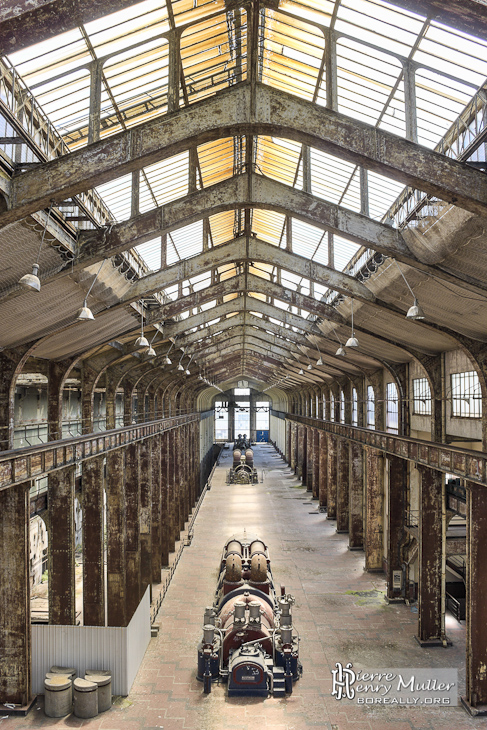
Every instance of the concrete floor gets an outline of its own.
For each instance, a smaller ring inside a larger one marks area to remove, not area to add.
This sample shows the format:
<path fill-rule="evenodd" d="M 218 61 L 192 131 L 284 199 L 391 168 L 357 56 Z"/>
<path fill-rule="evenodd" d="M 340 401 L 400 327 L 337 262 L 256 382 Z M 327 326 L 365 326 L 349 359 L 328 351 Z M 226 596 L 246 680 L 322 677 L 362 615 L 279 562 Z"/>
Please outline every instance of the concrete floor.
<path fill-rule="evenodd" d="M 129 697 L 116 699 L 112 710 L 92 720 L 80 720 L 72 716 L 59 720 L 46 719 L 41 709 L 32 711 L 28 717 L 0 721 L 0 728 L 67 727 L 86 727 L 108 730 L 255 730 L 304 730 L 309 727 L 330 730 L 455 730 L 487 728 L 487 719 L 472 719 L 461 707 L 449 708 L 401 707 L 365 707 L 331 697 L 332 682 L 331 671 L 337 662 L 352 662 L 355 669 L 418 667 L 459 667 L 460 691 L 464 692 L 465 628 L 448 615 L 447 628 L 453 647 L 421 649 L 415 640 L 417 617 L 415 606 L 388 605 L 383 601 L 384 576 L 364 573 L 364 553 L 347 551 L 347 535 L 336 534 L 336 522 L 328 520 L 271 446 L 261 444 L 254 449 L 260 477 L 264 473 L 264 482 L 256 485 L 225 485 L 225 477 L 231 461 L 231 450 L 225 450 L 197 518 L 192 546 L 186 547 L 157 619 L 160 626 L 159 636 L 152 640 Z M 233 534 L 242 533 L 245 527 L 248 534 L 257 534 L 267 543 L 276 587 L 282 584 L 295 596 L 294 623 L 301 636 L 300 654 L 305 673 L 286 699 L 227 698 L 225 687 L 215 685 L 207 697 L 195 677 L 197 644 L 200 639 L 204 608 L 212 603 L 223 544 Z"/>

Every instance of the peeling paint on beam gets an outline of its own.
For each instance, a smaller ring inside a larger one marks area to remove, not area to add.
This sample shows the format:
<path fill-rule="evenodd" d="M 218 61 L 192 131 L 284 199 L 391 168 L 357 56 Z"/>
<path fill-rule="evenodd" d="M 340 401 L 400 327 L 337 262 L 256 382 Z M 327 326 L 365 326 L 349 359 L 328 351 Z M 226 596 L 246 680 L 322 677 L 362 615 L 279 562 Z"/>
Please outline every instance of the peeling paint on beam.
<path fill-rule="evenodd" d="M 402 138 L 265 85 L 256 84 L 255 98 L 251 98 L 251 85 L 241 84 L 191 106 L 155 119 L 22 173 L 13 178 L 10 209 L 0 216 L 0 225 L 5 225 L 47 206 L 52 199 L 61 201 L 133 171 L 174 155 L 194 145 L 238 134 L 267 135 L 289 138 L 324 151 L 412 186 L 478 214 L 485 215 L 487 211 L 487 178 L 482 172 Z"/>

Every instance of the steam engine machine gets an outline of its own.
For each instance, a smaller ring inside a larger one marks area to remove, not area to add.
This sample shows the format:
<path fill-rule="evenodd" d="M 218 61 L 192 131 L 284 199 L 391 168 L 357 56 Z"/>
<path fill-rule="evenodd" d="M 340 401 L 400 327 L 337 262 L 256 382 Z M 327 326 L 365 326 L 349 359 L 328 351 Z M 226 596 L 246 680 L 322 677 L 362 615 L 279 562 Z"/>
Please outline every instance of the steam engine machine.
<path fill-rule="evenodd" d="M 198 644 L 198 663 L 197 678 L 204 683 L 204 693 L 210 693 L 213 681 L 228 682 L 228 695 L 281 696 L 292 692 L 293 682 L 298 680 L 302 673 L 302 668 L 299 658 L 299 636 L 293 626 L 291 610 L 294 600 L 281 586 L 281 596 L 276 596 L 267 548 L 262 539 L 232 537 L 223 548 L 220 573 L 213 606 L 205 608 L 202 642 Z"/>

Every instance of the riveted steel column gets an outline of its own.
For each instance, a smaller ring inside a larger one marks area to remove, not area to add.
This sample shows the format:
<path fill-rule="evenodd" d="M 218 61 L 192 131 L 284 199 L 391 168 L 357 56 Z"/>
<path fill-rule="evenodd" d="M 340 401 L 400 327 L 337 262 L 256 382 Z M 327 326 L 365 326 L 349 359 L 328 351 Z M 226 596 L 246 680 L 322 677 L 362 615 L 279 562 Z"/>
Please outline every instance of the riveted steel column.
<path fill-rule="evenodd" d="M 318 429 L 313 429 L 313 448 L 312 481 L 312 494 L 314 499 L 319 499 L 319 491 L 320 469 L 320 433 Z"/>
<path fill-rule="evenodd" d="M 152 521 L 151 532 L 151 553 L 152 581 L 157 583 L 161 582 L 162 554 L 162 501 L 161 478 L 161 435 L 157 434 L 152 439 L 151 460 L 152 500 L 151 517 Z"/>
<path fill-rule="evenodd" d="M 167 566 L 169 562 L 169 547 L 171 532 L 171 522 L 169 502 L 169 478 L 168 474 L 169 464 L 168 452 L 169 438 L 168 431 L 161 434 L 161 561 L 163 566 Z"/>
<path fill-rule="evenodd" d="M 444 626 L 442 612 L 442 543 L 446 526 L 443 516 L 443 474 L 438 471 L 424 467 L 420 467 L 421 478 L 420 487 L 419 522 L 419 573 L 418 634 L 419 642 L 428 645 L 441 645 L 444 637 Z"/>
<path fill-rule="evenodd" d="M 327 449 L 328 443 L 326 431 L 318 431 L 319 439 L 319 469 L 318 492 L 319 503 L 320 507 L 325 508 L 327 505 L 327 494 L 328 472 L 327 463 L 328 447 Z"/>
<path fill-rule="evenodd" d="M 126 533 L 124 459 L 124 450 L 121 448 L 107 453 L 106 470 L 107 516 L 107 626 L 126 626 L 128 622 L 126 618 L 126 560 L 125 556 L 126 542 Z"/>
<path fill-rule="evenodd" d="M 171 429 L 168 433 L 169 440 L 168 451 L 168 506 L 169 524 L 170 528 L 169 537 L 169 552 L 175 551 L 175 543 L 179 536 L 179 504 L 177 498 L 176 471 L 175 437 L 176 433 L 175 429 Z"/>
<path fill-rule="evenodd" d="M 125 455 L 125 467 L 124 471 L 125 487 L 126 522 L 126 548 L 125 552 L 126 568 L 126 595 L 127 599 L 126 610 L 127 623 L 130 621 L 139 603 L 141 593 L 140 582 L 140 549 L 139 516 L 140 489 L 139 480 L 139 456 L 138 443 L 131 443 L 126 446 Z"/>
<path fill-rule="evenodd" d="M 83 361 L 82 372 L 82 433 L 85 434 L 93 433 L 94 429 L 93 413 L 94 387 L 95 381 L 98 374 Z"/>
<path fill-rule="evenodd" d="M 366 509 L 365 532 L 365 569 L 372 572 L 381 572 L 383 568 L 383 458 L 381 452 L 374 449 L 366 449 Z"/>
<path fill-rule="evenodd" d="M 0 491 L 0 576 L 0 703 L 8 702 L 26 706 L 31 698 L 31 641 L 29 559 L 30 555 L 29 528 L 29 489 L 32 482 L 26 482 Z"/>
<path fill-rule="evenodd" d="M 327 484 L 327 519 L 334 520 L 336 519 L 337 502 L 337 440 L 335 436 L 329 433 L 328 436 L 327 461 L 328 461 L 327 468 L 328 473 Z"/>
<path fill-rule="evenodd" d="M 104 564 L 104 460 L 101 455 L 84 461 L 82 467 L 82 510 L 83 520 L 82 525 L 83 547 L 83 625 L 105 626 L 105 587 Z"/>
<path fill-rule="evenodd" d="M 292 463 L 291 462 L 292 436 L 291 438 L 292 429 L 292 425 L 290 421 L 286 420 L 285 419 L 286 437 L 286 442 L 285 440 L 286 446 L 285 459 L 288 464 Z"/>
<path fill-rule="evenodd" d="M 75 484 L 74 477 L 74 467 L 68 467 L 49 473 L 48 478 L 48 498 L 50 523 L 49 542 L 49 567 L 48 571 L 49 579 L 48 583 L 49 603 L 49 623 L 60 625 L 75 625 L 75 542 L 74 497 Z"/>
<path fill-rule="evenodd" d="M 48 368 L 48 392 L 47 409 L 48 431 L 48 437 L 49 441 L 57 440 L 62 438 L 62 380 L 67 366 L 63 363 L 59 363 L 55 361 L 49 361 Z"/>
<path fill-rule="evenodd" d="M 297 429 L 297 454 L 296 473 L 299 479 L 303 480 L 303 466 L 305 455 L 305 427 L 298 424 Z"/>
<path fill-rule="evenodd" d="M 186 457 L 184 435 L 184 427 L 181 427 L 176 430 L 175 445 L 176 443 L 176 458 L 177 480 L 177 484 L 179 507 L 179 535 L 184 529 L 186 519 L 185 514 L 185 478 L 184 480 L 185 470 L 184 466 Z"/>
<path fill-rule="evenodd" d="M 350 485 L 349 502 L 349 549 L 354 550 L 363 549 L 364 543 L 364 516 L 363 512 L 364 500 L 364 470 L 363 466 L 364 456 L 363 448 L 359 443 L 350 442 L 350 452 L 349 481 Z"/>
<path fill-rule="evenodd" d="M 147 438 L 139 442 L 139 472 L 140 494 L 139 519 L 140 541 L 140 550 L 141 588 L 140 599 L 144 594 L 147 586 L 150 586 L 152 591 L 152 566 L 151 562 L 152 552 L 151 536 L 152 518 L 152 438 Z"/>
<path fill-rule="evenodd" d="M 107 374 L 106 401 L 106 430 L 113 430 L 116 426 L 116 381 L 110 379 Z"/>
<path fill-rule="evenodd" d="M 291 440 L 290 449 L 290 466 L 292 471 L 296 472 L 297 452 L 297 425 L 293 422 L 291 425 L 290 442 Z"/>
<path fill-rule="evenodd" d="M 308 427 L 306 430 L 306 446 L 305 457 L 306 469 L 305 478 L 303 481 L 307 487 L 307 491 L 312 492 L 313 468 L 313 459 L 314 437 L 313 433 L 314 429 Z"/>
<path fill-rule="evenodd" d="M 337 533 L 344 533 L 348 532 L 349 526 L 349 444 L 345 439 L 338 439 L 337 450 Z"/>
<path fill-rule="evenodd" d="M 182 477 L 181 481 L 182 489 L 182 525 L 181 529 L 184 530 L 184 527 L 189 515 L 190 509 L 189 478 L 189 436 L 188 425 L 186 424 L 180 429 L 181 433 L 181 453 Z"/>
<path fill-rule="evenodd" d="M 478 705 L 487 705 L 487 554 L 487 503 L 485 491 L 485 486 L 467 482 L 467 598 L 466 602 L 467 612 L 467 644 L 466 671 L 467 679 L 466 702 L 470 705 L 469 710 Z"/>
<path fill-rule="evenodd" d="M 402 547 L 406 534 L 404 527 L 405 521 L 405 512 L 407 501 L 408 466 L 406 461 L 396 456 L 388 456 L 389 474 L 388 513 L 388 539 L 387 562 L 387 599 L 392 600 L 404 600 L 402 596 L 402 566 L 403 560 Z M 394 571 L 401 571 L 401 582 L 394 583 Z"/>

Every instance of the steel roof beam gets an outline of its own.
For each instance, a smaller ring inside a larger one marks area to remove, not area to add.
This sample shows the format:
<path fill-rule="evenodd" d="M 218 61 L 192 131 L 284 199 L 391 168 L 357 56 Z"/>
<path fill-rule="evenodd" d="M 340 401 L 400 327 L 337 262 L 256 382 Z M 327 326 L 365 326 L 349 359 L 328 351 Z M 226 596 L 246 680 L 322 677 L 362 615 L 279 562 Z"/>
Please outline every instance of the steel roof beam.
<path fill-rule="evenodd" d="M 194 145 L 238 134 L 276 136 L 293 139 L 417 188 L 480 215 L 487 214 L 487 177 L 480 171 L 395 135 L 279 90 L 259 83 L 255 87 L 255 98 L 250 85 L 242 84 L 221 92 L 205 100 L 144 123 L 56 159 L 39 165 L 14 177 L 11 186 L 10 209 L 0 215 L 0 226 L 12 222 L 49 205 L 52 199 L 60 201 L 174 155 Z"/>

